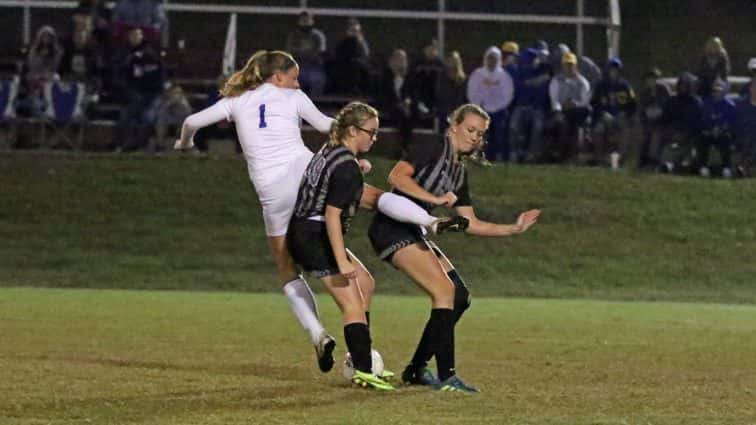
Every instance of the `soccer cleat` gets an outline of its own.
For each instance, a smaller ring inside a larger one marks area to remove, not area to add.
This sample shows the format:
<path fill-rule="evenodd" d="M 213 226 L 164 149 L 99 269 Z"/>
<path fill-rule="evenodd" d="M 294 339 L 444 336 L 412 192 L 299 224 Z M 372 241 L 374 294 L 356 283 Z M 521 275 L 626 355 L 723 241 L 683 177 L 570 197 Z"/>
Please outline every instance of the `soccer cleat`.
<path fill-rule="evenodd" d="M 378 375 L 381 379 L 382 379 L 387 381 L 395 377 L 395 373 L 389 370 L 385 369 Z"/>
<path fill-rule="evenodd" d="M 466 384 L 459 378 L 455 375 L 453 375 L 442 382 L 441 382 L 435 386 L 436 390 L 450 392 L 477 393 L 481 392 L 477 388 L 470 386 Z"/>
<path fill-rule="evenodd" d="M 444 217 L 437 220 L 429 226 L 432 233 L 438 235 L 447 232 L 464 232 L 469 226 L 470 220 L 464 216 L 457 215 L 449 218 Z"/>
<path fill-rule="evenodd" d="M 396 389 L 390 384 L 383 379 L 371 373 L 368 373 L 357 370 L 356 369 L 352 378 L 352 383 L 358 386 L 365 388 L 371 388 L 379 390 L 388 391 L 392 391 Z"/>
<path fill-rule="evenodd" d="M 334 364 L 333 351 L 335 347 L 335 339 L 330 335 L 324 332 L 315 348 L 319 367 L 322 372 L 328 372 L 332 369 Z"/>
<path fill-rule="evenodd" d="M 439 385 L 440 382 L 430 369 L 426 367 L 418 368 L 412 365 L 408 365 L 402 373 L 402 381 L 408 385 L 435 386 Z"/>

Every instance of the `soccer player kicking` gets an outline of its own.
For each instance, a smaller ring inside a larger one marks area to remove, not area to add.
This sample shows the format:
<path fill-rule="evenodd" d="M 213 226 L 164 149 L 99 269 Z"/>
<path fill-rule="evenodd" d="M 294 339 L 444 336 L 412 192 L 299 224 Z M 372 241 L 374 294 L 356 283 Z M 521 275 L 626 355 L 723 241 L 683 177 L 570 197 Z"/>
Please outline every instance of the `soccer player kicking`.
<path fill-rule="evenodd" d="M 441 391 L 479 392 L 475 387 L 468 385 L 456 376 L 454 331 L 455 325 L 470 304 L 469 293 L 463 281 L 449 260 L 437 246 L 427 238 L 421 227 L 398 221 L 379 211 L 374 217 L 369 229 L 369 236 L 373 247 L 380 257 L 408 275 L 431 298 L 432 310 L 413 358 L 402 374 L 403 381 L 408 384 L 429 385 Z M 498 224 L 482 221 L 476 217 L 469 194 L 468 176 L 460 156 L 470 154 L 479 148 L 490 121 L 488 114 L 476 105 L 467 104 L 459 107 L 450 115 L 446 136 L 426 143 L 416 143 L 410 146 L 408 155 L 397 163 L 389 175 L 389 180 L 396 194 L 408 197 L 429 212 L 436 206 L 453 207 L 458 215 L 470 219 L 465 233 L 481 236 L 508 236 L 524 232 L 537 222 L 540 211 L 536 209 L 521 213 L 514 225 Z M 427 363 L 434 355 L 436 359 L 438 378 L 427 367 Z"/>
<path fill-rule="evenodd" d="M 329 133 L 333 119 L 322 114 L 305 93 L 299 90 L 299 66 L 289 53 L 281 51 L 262 51 L 253 54 L 242 69 L 231 76 L 221 91 L 223 98 L 213 105 L 188 117 L 183 123 L 181 137 L 175 144 L 175 149 L 192 149 L 194 135 L 199 129 L 225 120 L 234 122 L 247 164 L 249 175 L 260 201 L 268 241 L 285 294 L 292 310 L 302 326 L 306 330 L 315 349 L 319 368 L 324 372 L 330 371 L 334 364 L 333 355 L 335 341 L 321 324 L 316 303 L 310 288 L 303 277 L 299 276 L 286 247 L 286 232 L 294 207 L 301 178 L 313 154 L 304 144 L 300 131 L 300 117 L 322 133 Z M 379 207 L 391 212 L 397 207 L 400 214 L 408 200 L 400 197 L 383 201 Z M 450 223 L 425 214 L 416 218 L 417 222 L 430 226 L 445 226 Z"/>
<path fill-rule="evenodd" d="M 329 140 L 311 160 L 304 174 L 287 236 L 288 247 L 294 261 L 306 272 L 321 279 L 341 311 L 344 328 L 344 336 L 355 370 L 352 381 L 356 384 L 381 390 L 394 390 L 393 386 L 381 377 L 372 374 L 371 343 L 369 324 L 369 306 L 375 287 L 374 279 L 355 255 L 345 247 L 343 237 L 357 208 L 372 209 L 386 202 L 400 204 L 399 208 L 388 209 L 402 219 L 413 220 L 428 214 L 410 201 L 390 193 L 386 193 L 364 183 L 356 156 L 369 150 L 377 138 L 379 122 L 377 110 L 364 103 L 352 102 L 339 112 L 332 127 Z M 445 228 L 459 227 L 459 221 L 443 221 Z"/>

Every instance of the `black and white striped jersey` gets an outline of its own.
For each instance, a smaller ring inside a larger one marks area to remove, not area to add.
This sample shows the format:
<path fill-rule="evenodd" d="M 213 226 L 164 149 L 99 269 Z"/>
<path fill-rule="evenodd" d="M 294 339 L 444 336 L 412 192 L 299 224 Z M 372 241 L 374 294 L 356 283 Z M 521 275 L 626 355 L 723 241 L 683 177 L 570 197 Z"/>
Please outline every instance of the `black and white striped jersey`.
<path fill-rule="evenodd" d="M 323 221 L 327 204 L 341 209 L 342 230 L 345 234 L 348 230 L 349 224 L 359 205 L 363 190 L 363 178 L 357 161 L 353 153 L 343 146 L 330 146 L 326 144 L 313 156 L 304 173 L 300 187 L 294 213 L 294 217 L 298 219 L 315 219 L 319 221 Z"/>
<path fill-rule="evenodd" d="M 453 149 L 450 141 L 446 137 L 434 139 L 426 142 L 414 142 L 410 145 L 407 154 L 401 159 L 411 164 L 415 170 L 413 178 L 420 186 L 430 193 L 436 196 L 441 196 L 448 192 L 452 192 L 457 196 L 458 200 L 454 206 L 472 206 L 469 192 L 467 172 L 461 160 L 455 159 Z M 395 189 L 394 192 L 406 196 L 425 209 L 430 212 L 435 206 L 429 203 L 418 200 Z"/>

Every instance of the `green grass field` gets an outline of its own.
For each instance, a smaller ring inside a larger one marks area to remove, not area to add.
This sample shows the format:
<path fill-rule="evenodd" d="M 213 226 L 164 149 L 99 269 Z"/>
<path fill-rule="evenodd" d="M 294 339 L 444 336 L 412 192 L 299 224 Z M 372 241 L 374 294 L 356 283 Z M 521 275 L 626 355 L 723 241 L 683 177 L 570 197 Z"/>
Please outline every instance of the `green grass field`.
<path fill-rule="evenodd" d="M 0 422 L 4 425 L 59 424 L 453 424 L 756 424 L 756 307 L 702 304 L 506 299 L 497 298 L 477 299 L 458 327 L 458 369 L 461 376 L 482 388 L 481 395 L 442 394 L 415 387 L 404 387 L 389 395 L 350 387 L 337 371 L 321 375 L 305 336 L 291 318 L 284 298 L 275 294 L 220 293 L 155 291 L 24 289 L 0 289 Z M 373 338 L 388 366 L 399 372 L 420 333 L 429 306 L 419 297 L 377 296 L 373 308 Z M 328 298 L 319 299 L 325 323 L 336 332 L 340 326 L 337 310 Z M 338 359 L 345 347 L 339 336 Z"/>
<path fill-rule="evenodd" d="M 312 350 L 278 289 L 264 238 L 259 208 L 241 159 L 227 156 L 202 160 L 196 158 L 22 153 L 0 157 L 0 425 L 83 424 L 414 424 L 418 423 L 571 424 L 756 424 L 756 263 L 752 260 L 756 247 L 756 180 L 729 181 L 649 175 L 584 168 L 498 166 L 491 169 L 472 168 L 473 195 L 480 217 L 511 222 L 522 209 L 541 207 L 544 215 L 530 233 L 511 238 L 485 239 L 451 235 L 437 239 L 471 287 L 474 305 L 457 329 L 459 375 L 484 390 L 480 395 L 439 394 L 416 388 L 402 388 L 392 395 L 351 388 L 338 372 L 324 375 L 317 370 Z M 410 356 L 428 313 L 428 303 L 405 277 L 375 259 L 365 234 L 369 213 L 359 215 L 347 241 L 377 278 L 378 292 L 372 311 L 374 340 L 388 366 L 399 373 Z M 344 351 L 337 308 L 323 295 L 319 301 L 328 328 L 339 338 L 338 358 Z M 377 159 L 369 180 L 383 187 L 391 162 Z"/>
<path fill-rule="evenodd" d="M 740 303 L 756 302 L 754 286 L 756 241 L 756 179 L 731 181 L 649 175 L 586 168 L 498 166 L 490 169 L 471 168 L 472 192 L 479 217 L 511 223 L 520 211 L 537 206 L 544 211 L 539 223 L 531 232 L 512 238 L 480 238 L 452 235 L 437 239 L 478 296 L 502 296 L 693 301 Z M 207 290 L 277 291 L 276 279 L 266 245 L 258 203 L 241 159 L 234 157 L 199 160 L 195 158 L 149 158 L 141 156 L 90 156 L 20 154 L 0 156 L 0 173 L 3 177 L 0 199 L 0 286 L 27 286 Z M 359 213 L 346 242 L 375 274 L 382 293 L 418 294 L 415 288 L 400 274 L 376 259 L 365 235 L 370 213 Z M 392 162 L 377 159 L 369 180 L 385 188 L 385 180 Z"/>

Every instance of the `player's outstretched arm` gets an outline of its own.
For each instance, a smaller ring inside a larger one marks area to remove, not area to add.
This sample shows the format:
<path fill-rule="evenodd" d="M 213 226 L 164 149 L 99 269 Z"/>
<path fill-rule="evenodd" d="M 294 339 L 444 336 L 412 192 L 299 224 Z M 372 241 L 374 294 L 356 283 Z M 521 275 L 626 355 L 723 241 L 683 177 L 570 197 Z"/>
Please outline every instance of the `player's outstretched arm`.
<path fill-rule="evenodd" d="M 174 147 L 175 150 L 181 150 L 190 149 L 194 146 L 193 137 L 199 129 L 203 128 L 229 118 L 229 112 L 226 98 L 222 99 L 213 105 L 203 110 L 191 115 L 184 120 L 182 127 L 180 139 L 175 142 Z"/>
<path fill-rule="evenodd" d="M 514 224 L 500 224 L 488 222 L 478 219 L 472 206 L 467 206 L 454 208 L 458 214 L 466 217 L 471 221 L 465 233 L 478 236 L 488 236 L 492 237 L 501 236 L 508 236 L 525 232 L 536 223 L 540 215 L 541 211 L 537 209 L 529 210 L 520 214 L 517 220 Z"/>

